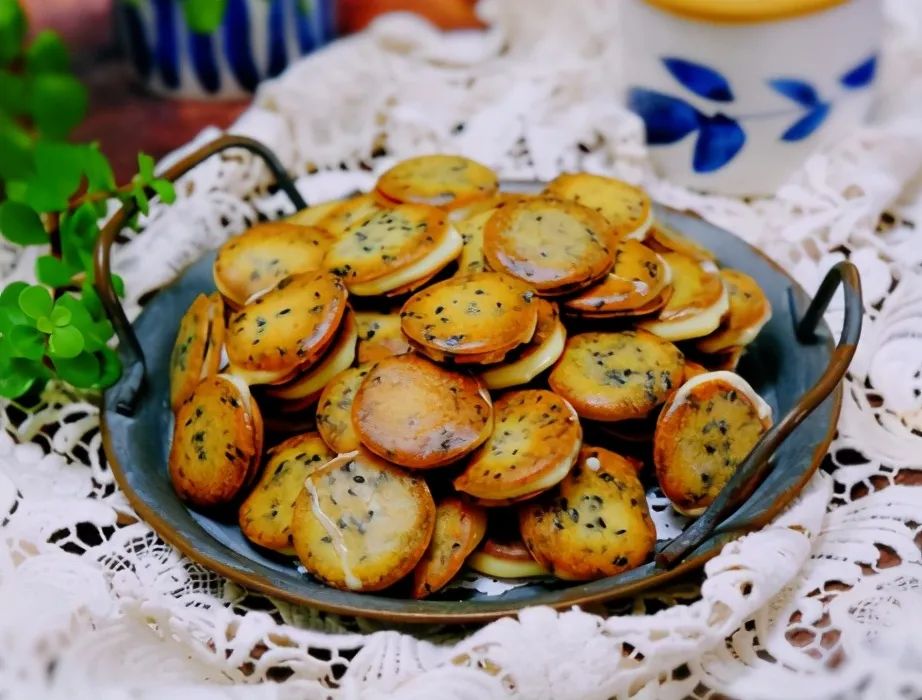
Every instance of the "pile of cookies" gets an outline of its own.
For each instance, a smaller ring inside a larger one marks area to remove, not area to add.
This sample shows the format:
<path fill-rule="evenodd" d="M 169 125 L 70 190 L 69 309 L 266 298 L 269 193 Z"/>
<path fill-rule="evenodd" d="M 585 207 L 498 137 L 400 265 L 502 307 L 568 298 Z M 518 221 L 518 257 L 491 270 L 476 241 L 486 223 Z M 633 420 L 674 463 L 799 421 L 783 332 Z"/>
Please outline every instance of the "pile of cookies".
<path fill-rule="evenodd" d="M 176 419 L 168 467 L 177 493 L 196 508 L 235 508 L 243 534 L 256 545 L 298 558 L 309 573 L 331 586 L 352 591 L 378 591 L 402 582 L 413 597 L 425 597 L 446 586 L 465 565 L 494 577 L 548 576 L 584 581 L 614 575 L 649 561 L 656 539 L 642 483 L 655 479 L 678 511 L 692 516 L 704 511 L 771 423 L 769 407 L 734 370 L 741 353 L 771 316 L 770 304 L 754 279 L 739 271 L 719 268 L 711 252 L 653 219 L 650 199 L 642 190 L 617 180 L 590 174 L 562 174 L 537 195 L 501 192 L 494 172 L 461 156 L 430 155 L 401 162 L 380 177 L 374 192 L 306 209 L 285 221 L 260 224 L 223 244 L 213 265 L 217 293 L 197 298 L 181 321 L 171 363 L 171 400 Z"/>

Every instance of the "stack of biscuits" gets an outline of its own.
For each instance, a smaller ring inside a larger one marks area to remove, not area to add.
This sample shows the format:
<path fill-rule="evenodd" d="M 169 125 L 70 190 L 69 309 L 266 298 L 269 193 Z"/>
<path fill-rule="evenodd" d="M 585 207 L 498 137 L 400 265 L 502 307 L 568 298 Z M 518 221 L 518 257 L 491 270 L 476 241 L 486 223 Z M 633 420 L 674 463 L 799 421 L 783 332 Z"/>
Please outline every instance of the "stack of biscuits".
<path fill-rule="evenodd" d="M 334 587 L 354 591 L 402 590 L 420 599 L 445 588 L 464 567 L 495 577 L 549 576 L 582 581 L 616 575 L 649 561 L 657 538 L 644 493 L 655 483 L 680 512 L 694 517 L 707 507 L 772 422 L 769 407 L 734 370 L 742 352 L 772 315 L 769 303 L 756 281 L 741 271 L 720 268 L 712 252 L 655 219 L 650 199 L 641 189 L 615 179 L 582 173 L 560 175 L 539 194 L 502 192 L 491 169 L 461 156 L 433 155 L 402 161 L 381 175 L 373 192 L 308 208 L 285 221 L 261 223 L 222 245 L 213 266 L 217 293 L 197 298 L 181 321 L 171 362 L 171 400 L 176 419 L 168 468 L 178 494 L 197 508 L 235 508 L 242 532 L 254 545 L 298 558 L 310 575 Z M 272 446 L 263 453 L 264 432 Z"/>

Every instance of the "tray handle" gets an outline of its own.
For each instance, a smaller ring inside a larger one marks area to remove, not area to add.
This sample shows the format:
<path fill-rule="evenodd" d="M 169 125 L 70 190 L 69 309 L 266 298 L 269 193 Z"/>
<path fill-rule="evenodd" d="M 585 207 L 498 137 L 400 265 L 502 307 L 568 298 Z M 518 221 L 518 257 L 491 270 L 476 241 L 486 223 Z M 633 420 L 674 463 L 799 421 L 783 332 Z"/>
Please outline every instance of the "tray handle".
<path fill-rule="evenodd" d="M 771 468 L 770 459 L 791 432 L 826 399 L 843 377 L 855 353 L 862 327 L 863 307 L 860 278 L 857 268 L 849 261 L 841 261 L 829 270 L 809 306 L 795 327 L 796 338 L 804 345 L 817 341 L 816 330 L 835 292 L 841 285 L 844 294 L 845 314 L 840 338 L 827 368 L 817 381 L 782 419 L 763 435 L 735 473 L 702 515 L 679 535 L 663 547 L 656 555 L 656 562 L 659 567 L 670 568 L 707 539 L 725 518 L 742 505 Z M 789 296 L 794 319 L 798 318 L 793 296 Z"/>
<path fill-rule="evenodd" d="M 102 229 L 94 250 L 95 286 L 107 315 L 112 323 L 121 347 L 128 358 L 123 373 L 123 379 L 112 389 L 116 392 L 115 403 L 117 412 L 126 416 L 133 415 L 146 372 L 145 358 L 140 344 L 119 300 L 112 283 L 110 271 L 110 252 L 116 237 L 136 209 L 135 201 L 129 200 L 114 214 Z M 232 135 L 223 135 L 189 154 L 165 170 L 159 177 L 173 182 L 210 157 L 226 150 L 238 148 L 246 150 L 260 157 L 273 175 L 279 188 L 284 191 L 298 211 L 307 206 L 277 156 L 264 144 L 248 137 Z M 148 195 L 152 197 L 156 194 L 149 189 Z"/>

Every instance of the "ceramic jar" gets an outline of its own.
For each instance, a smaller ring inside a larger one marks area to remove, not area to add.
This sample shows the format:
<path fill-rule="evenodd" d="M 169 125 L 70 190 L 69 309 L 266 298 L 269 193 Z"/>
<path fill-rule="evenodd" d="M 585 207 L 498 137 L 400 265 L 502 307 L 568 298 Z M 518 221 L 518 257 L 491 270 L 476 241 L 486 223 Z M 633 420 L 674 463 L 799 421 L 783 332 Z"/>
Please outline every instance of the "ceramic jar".
<path fill-rule="evenodd" d="M 771 194 L 820 145 L 842 136 L 864 120 L 871 104 L 882 31 L 881 0 L 624 0 L 624 62 L 627 105 L 644 120 L 651 159 L 664 177 L 693 189 L 731 195 Z"/>
<path fill-rule="evenodd" d="M 151 91 L 168 96 L 226 99 L 244 96 L 253 91 L 261 80 L 278 75 L 294 60 L 326 44 L 336 36 L 336 0 L 226 0 L 222 19 L 216 30 L 206 33 L 193 32 L 186 23 L 179 0 L 116 0 L 117 23 L 128 53 L 139 77 Z"/>

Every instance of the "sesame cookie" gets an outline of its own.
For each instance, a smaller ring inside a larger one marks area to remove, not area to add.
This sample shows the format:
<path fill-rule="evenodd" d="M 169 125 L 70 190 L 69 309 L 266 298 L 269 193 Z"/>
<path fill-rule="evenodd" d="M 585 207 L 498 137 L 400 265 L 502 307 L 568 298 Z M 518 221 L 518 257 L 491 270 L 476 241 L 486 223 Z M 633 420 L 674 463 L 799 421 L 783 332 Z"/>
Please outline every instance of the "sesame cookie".
<path fill-rule="evenodd" d="M 177 413 L 169 459 L 169 473 L 176 492 L 184 500 L 203 508 L 225 504 L 233 500 L 254 476 L 258 468 L 262 450 L 263 426 L 259 410 L 246 385 L 237 378 L 227 375 L 217 375 L 201 381 Z"/>
<path fill-rule="evenodd" d="M 182 317 L 172 351 L 170 362 L 170 383 L 171 407 L 175 412 L 190 395 L 199 381 L 218 372 L 225 333 L 224 316 L 224 305 L 219 294 L 206 295 L 200 294 Z"/>
<path fill-rule="evenodd" d="M 342 202 L 314 224 L 329 233 L 336 239 L 342 238 L 350 227 L 390 207 L 383 204 L 372 194 L 362 194 L 348 199 Z"/>
<path fill-rule="evenodd" d="M 663 252 L 675 252 L 699 261 L 706 261 L 715 262 L 716 258 L 713 253 L 695 241 L 659 221 L 655 221 L 644 242 L 656 251 Z"/>
<path fill-rule="evenodd" d="M 341 279 L 327 272 L 309 272 L 285 278 L 273 289 L 244 307 L 241 311 L 231 316 L 225 336 L 226 347 L 232 372 L 251 384 L 284 382 L 294 374 L 317 361 L 329 345 L 339 327 L 346 309 L 347 292 Z"/>
<path fill-rule="evenodd" d="M 514 498 L 545 489 L 560 481 L 566 475 L 576 458 L 582 438 L 582 430 L 576 413 L 567 401 L 552 392 L 544 390 L 523 390 L 505 393 L 495 402 L 493 432 L 484 444 L 474 453 L 463 471 L 453 482 L 457 490 L 479 498 L 494 500 Z"/>
<path fill-rule="evenodd" d="M 329 250 L 324 263 L 326 267 L 342 277 L 351 293 L 361 296 L 385 294 L 432 275 L 440 270 L 457 257 L 462 247 L 461 235 L 447 221 L 445 213 L 429 205 L 403 204 L 387 210 L 381 210 L 352 225 Z"/>
<path fill-rule="evenodd" d="M 491 536 L 487 536 L 480 545 L 468 558 L 466 563 L 471 569 L 487 576 L 498 578 L 525 578 L 547 576 L 551 573 L 543 566 L 536 561 L 520 539 L 507 537 L 503 539 L 496 539 Z"/>
<path fill-rule="evenodd" d="M 336 452 L 343 453 L 358 449 L 361 443 L 352 421 L 352 407 L 356 392 L 373 365 L 361 365 L 357 367 L 351 367 L 339 373 L 325 386 L 319 398 L 316 414 L 317 428 L 324 441 Z"/>
<path fill-rule="evenodd" d="M 366 363 L 375 362 L 384 358 L 408 353 L 413 350 L 401 328 L 401 319 L 398 313 L 355 312 L 355 317 L 358 329 L 357 359 L 359 363 Z"/>
<path fill-rule="evenodd" d="M 689 515 L 699 515 L 714 499 L 761 437 L 772 426 L 771 409 L 743 378 L 731 372 L 719 371 L 697 376 L 684 384 L 664 407 L 657 422 L 654 444 L 654 462 L 660 487 L 679 512 Z"/>
<path fill-rule="evenodd" d="M 664 401 L 682 381 L 684 360 L 682 353 L 673 344 L 645 331 L 639 330 L 611 333 L 582 333 L 569 338 L 562 356 L 552 371 L 548 380 L 552 389 L 570 402 L 581 417 L 602 421 L 614 421 L 644 417 Z"/>
<path fill-rule="evenodd" d="M 664 306 L 669 296 L 662 293 L 671 282 L 670 269 L 659 255 L 635 240 L 624 240 L 615 247 L 613 269 L 600 283 L 582 291 L 576 296 L 565 301 L 565 309 L 579 314 L 583 313 L 596 317 L 602 317 L 654 312 Z"/>
<path fill-rule="evenodd" d="M 678 341 L 706 336 L 716 330 L 729 307 L 728 295 L 717 267 L 709 261 L 699 261 L 679 253 L 667 252 L 661 255 L 672 272 L 672 294 L 665 306 L 654 317 L 639 321 L 637 325 L 667 340 Z"/>
<path fill-rule="evenodd" d="M 534 333 L 537 322 L 537 305 L 534 301 L 534 291 L 515 278 L 499 273 L 482 272 L 462 277 L 451 278 L 431 286 L 409 298 L 401 310 L 401 325 L 404 333 L 420 351 L 441 362 L 450 357 L 459 362 L 499 361 L 513 348 L 529 341 Z"/>
<path fill-rule="evenodd" d="M 729 309 L 717 330 L 696 342 L 696 346 L 701 352 L 712 353 L 720 352 L 735 346 L 744 346 L 753 341 L 761 329 L 771 318 L 772 310 L 767 298 L 759 285 L 751 276 L 734 269 L 721 269 L 720 274 L 729 296 Z"/>
<path fill-rule="evenodd" d="M 382 360 L 370 371 L 356 393 L 353 405 L 353 424 L 363 444 L 373 452 L 400 465 L 412 468 L 429 468 L 451 463 L 468 454 L 487 439 L 493 426 L 492 408 L 488 392 L 477 378 L 443 368 L 418 355 L 404 355 Z"/>
<path fill-rule="evenodd" d="M 282 222 L 272 222 L 260 224 L 229 240 L 219 249 L 213 268 L 213 274 L 216 286 L 223 296 L 236 308 L 242 307 L 254 296 L 274 287 L 280 280 L 293 274 L 320 269 L 325 255 L 333 240 L 329 234 L 318 228 Z"/>
<path fill-rule="evenodd" d="M 335 452 L 331 451 L 317 433 L 308 433 L 290 438 L 268 451 L 267 460 L 257 484 L 241 504 L 238 513 L 238 520 L 242 532 L 250 541 L 258 545 L 287 554 L 294 554 L 291 541 L 291 527 L 294 504 L 304 485 L 305 478 L 335 457 Z"/>
<path fill-rule="evenodd" d="M 377 591 L 392 585 L 412 571 L 427 549 L 434 527 L 436 508 L 428 487 L 423 479 L 399 469 L 367 451 L 361 450 L 337 458 L 309 476 L 295 504 L 292 522 L 292 535 L 295 551 L 307 571 L 325 583 L 339 589 L 357 591 Z"/>
<path fill-rule="evenodd" d="M 542 295 L 557 295 L 573 292 L 591 285 L 606 275 L 613 265 L 614 238 L 608 233 L 608 224 L 601 216 L 592 210 L 575 203 L 544 198 L 536 198 L 510 204 L 496 211 L 485 224 L 483 246 L 486 260 L 491 269 L 506 272 L 532 286 Z"/>
<path fill-rule="evenodd" d="M 296 400 L 305 400 L 312 403 L 317 399 L 325 386 L 338 374 L 352 365 L 355 358 L 357 338 L 357 328 L 352 311 L 348 310 L 334 339 L 324 354 L 306 372 L 283 384 L 266 387 L 265 392 L 268 396 L 289 401 Z"/>
<path fill-rule="evenodd" d="M 528 383 L 555 363 L 564 350 L 566 338 L 566 329 L 560 319 L 557 304 L 540 298 L 534 302 L 537 307 L 537 322 L 534 334 L 529 342 L 511 353 L 503 364 L 491 368 L 481 373 L 481 378 L 490 390 L 495 390 Z"/>
<path fill-rule="evenodd" d="M 577 463 L 569 474 L 554 491 L 535 502 L 522 507 L 520 511 L 520 529 L 525 545 L 537 561 L 558 577 L 567 580 L 593 580 L 615 575 L 641 565 L 651 556 L 656 540 L 656 531 L 648 510 L 644 492 L 632 462 L 608 450 L 586 446 L 581 450 Z"/>
<path fill-rule="evenodd" d="M 498 189 L 498 177 L 488 168 L 470 159 L 454 155 L 429 155 L 404 160 L 382 174 L 376 185 L 376 192 L 391 201 L 415 203 L 450 208 L 461 206 L 473 200 L 493 195 Z"/>
<path fill-rule="evenodd" d="M 642 190 L 625 182 L 612 178 L 584 173 L 563 173 L 548 184 L 545 193 L 550 196 L 577 203 L 594 210 L 604 217 L 609 224 L 614 235 L 619 239 L 631 238 L 643 239 L 652 223 L 652 203 L 649 196 Z"/>
<path fill-rule="evenodd" d="M 284 218 L 283 221 L 294 224 L 305 226 L 316 226 L 320 227 L 321 222 L 349 199 L 341 198 L 323 202 L 307 207 Z"/>
<path fill-rule="evenodd" d="M 463 247 L 458 262 L 458 275 L 460 276 L 490 270 L 483 251 L 483 234 L 485 225 L 495 212 L 492 208 L 456 223 L 456 227 L 462 238 Z"/>
<path fill-rule="evenodd" d="M 485 511 L 451 495 L 443 500 L 437 505 L 434 530 L 428 548 L 414 570 L 412 594 L 414 598 L 421 599 L 437 591 L 447 585 L 464 564 L 466 558 L 478 545 L 486 532 L 487 518 Z"/>

